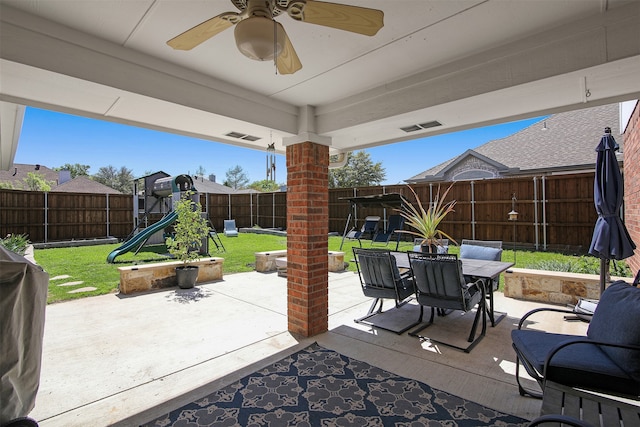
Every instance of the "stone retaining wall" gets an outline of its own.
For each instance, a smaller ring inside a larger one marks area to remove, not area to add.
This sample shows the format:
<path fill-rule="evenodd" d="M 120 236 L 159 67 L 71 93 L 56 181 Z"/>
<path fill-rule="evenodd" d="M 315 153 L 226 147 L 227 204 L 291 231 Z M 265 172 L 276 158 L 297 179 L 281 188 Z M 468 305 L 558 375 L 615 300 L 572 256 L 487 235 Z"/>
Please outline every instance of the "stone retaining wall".
<path fill-rule="evenodd" d="M 287 255 L 287 249 L 280 250 L 259 252 L 255 252 L 255 268 L 257 272 L 266 272 L 277 271 L 278 267 L 276 264 L 276 259 L 288 256 Z M 328 264 L 328 270 L 332 272 L 343 271 L 344 269 L 344 252 L 333 251 L 329 251 Z"/>
<path fill-rule="evenodd" d="M 124 294 L 176 286 L 175 268 L 182 265 L 182 261 L 173 261 L 169 262 L 165 262 L 131 266 L 119 267 L 120 277 L 119 291 Z M 200 266 L 196 283 L 209 282 L 222 279 L 223 275 L 223 265 L 224 259 L 212 257 L 190 262 L 190 265 L 195 265 Z"/>
<path fill-rule="evenodd" d="M 526 300 L 565 305 L 575 305 L 580 298 L 600 299 L 600 279 L 598 275 L 540 270 L 511 268 L 503 274 L 504 280 L 504 295 L 508 297 Z M 630 280 L 627 278 L 611 277 L 611 280 Z"/>

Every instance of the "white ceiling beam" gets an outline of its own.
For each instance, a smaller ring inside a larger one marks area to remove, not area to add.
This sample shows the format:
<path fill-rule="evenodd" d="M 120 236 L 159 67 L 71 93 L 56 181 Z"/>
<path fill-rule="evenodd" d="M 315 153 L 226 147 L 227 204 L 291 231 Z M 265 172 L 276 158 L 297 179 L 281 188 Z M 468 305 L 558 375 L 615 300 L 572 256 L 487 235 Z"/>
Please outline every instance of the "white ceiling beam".
<path fill-rule="evenodd" d="M 633 3 L 604 13 L 502 45 L 493 49 L 414 75 L 330 104 L 317 107 L 317 131 L 321 134 L 375 121 L 521 85 L 640 55 L 640 3 Z"/>
<path fill-rule="evenodd" d="M 0 102 L 0 170 L 8 171 L 13 165 L 24 118 L 25 106 L 4 102 Z"/>
<path fill-rule="evenodd" d="M 297 129 L 297 107 L 213 78 L 90 36 L 5 6 L 0 6 L 0 58 L 103 85 L 231 118 L 244 121 L 294 134 Z M 76 41 L 82 39 L 82 45 Z"/>

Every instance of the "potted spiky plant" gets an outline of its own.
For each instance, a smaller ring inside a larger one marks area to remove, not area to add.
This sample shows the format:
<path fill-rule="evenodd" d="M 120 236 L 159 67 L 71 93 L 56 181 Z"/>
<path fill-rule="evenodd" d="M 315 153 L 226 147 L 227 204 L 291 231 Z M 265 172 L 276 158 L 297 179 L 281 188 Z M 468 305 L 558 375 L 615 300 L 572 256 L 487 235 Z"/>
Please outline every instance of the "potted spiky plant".
<path fill-rule="evenodd" d="M 423 252 L 437 252 L 437 248 L 442 245 L 442 239 L 446 238 L 456 243 L 455 240 L 446 233 L 439 229 L 440 224 L 449 213 L 454 211 L 456 200 L 445 202 L 446 196 L 454 185 L 453 183 L 440 195 L 440 185 L 433 201 L 426 210 L 418 195 L 412 187 L 408 186 L 415 198 L 417 203 L 417 207 L 411 204 L 406 204 L 399 210 L 399 214 L 405 219 L 407 225 L 413 228 L 413 230 L 401 230 L 399 231 L 416 236 L 421 239 L 420 244 Z"/>
<path fill-rule="evenodd" d="M 206 220 L 202 216 L 201 204 L 191 199 L 193 192 L 187 192 L 174 206 L 177 216 L 172 236 L 167 237 L 166 244 L 169 251 L 176 259 L 182 261 L 182 265 L 176 268 L 176 277 L 179 288 L 190 288 L 194 286 L 198 275 L 198 266 L 190 265 L 190 262 L 200 259 L 200 255 L 199 251 L 209 231 Z"/>

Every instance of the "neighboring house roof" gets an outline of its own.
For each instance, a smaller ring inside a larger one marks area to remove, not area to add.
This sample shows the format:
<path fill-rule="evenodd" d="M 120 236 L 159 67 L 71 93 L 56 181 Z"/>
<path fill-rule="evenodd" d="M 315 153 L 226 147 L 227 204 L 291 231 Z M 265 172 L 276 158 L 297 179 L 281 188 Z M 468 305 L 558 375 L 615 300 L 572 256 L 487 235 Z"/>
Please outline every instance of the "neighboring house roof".
<path fill-rule="evenodd" d="M 85 176 L 80 176 L 52 188 L 51 192 L 87 193 L 112 194 L 123 194 L 123 193 L 110 187 L 93 180 Z"/>
<path fill-rule="evenodd" d="M 51 183 L 51 192 L 67 192 L 109 194 L 124 194 L 116 190 L 84 176 L 71 179 L 68 171 L 56 171 L 45 166 L 40 165 L 20 164 L 16 164 L 8 171 L 0 171 L 0 182 L 9 182 L 17 189 L 21 189 L 25 178 L 27 178 L 29 172 L 37 173 Z M 253 193 L 258 191 L 253 189 L 239 190 L 211 181 L 201 176 L 193 176 L 192 178 L 197 191 L 201 193 L 224 194 Z M 163 171 L 159 171 L 136 179 L 169 177 L 170 175 Z"/>
<path fill-rule="evenodd" d="M 0 182 L 9 182 L 17 189 L 22 189 L 22 185 L 24 181 L 28 176 L 29 173 L 35 173 L 39 175 L 54 187 L 59 184 L 59 172 L 42 165 L 24 164 L 20 164 L 14 163 L 12 167 L 7 171 L 0 170 Z"/>
<path fill-rule="evenodd" d="M 619 154 L 623 152 L 623 138 L 620 132 L 619 103 L 605 105 L 552 115 L 508 137 L 491 141 L 405 180 L 406 182 L 441 181 L 492 178 L 500 176 L 512 176 L 559 171 L 574 171 L 594 168 L 596 157 L 595 149 L 604 133 L 605 127 L 610 127 L 613 135 L 620 146 Z"/>
<path fill-rule="evenodd" d="M 210 181 L 202 176 L 194 176 L 193 179 L 194 185 L 196 189 L 199 193 L 226 194 L 235 194 L 239 192 L 239 191 L 221 184 L 214 182 Z"/>
<path fill-rule="evenodd" d="M 0 171 L 0 182 L 10 182 L 14 188 L 19 190 L 23 188 L 24 181 L 30 172 L 38 174 L 49 183 L 51 184 L 51 192 L 67 192 L 109 194 L 123 194 L 112 188 L 92 180 L 88 177 L 78 177 L 71 180 L 69 171 L 56 171 L 47 167 L 42 165 L 22 164 L 14 163 L 13 167 L 8 171 Z"/>

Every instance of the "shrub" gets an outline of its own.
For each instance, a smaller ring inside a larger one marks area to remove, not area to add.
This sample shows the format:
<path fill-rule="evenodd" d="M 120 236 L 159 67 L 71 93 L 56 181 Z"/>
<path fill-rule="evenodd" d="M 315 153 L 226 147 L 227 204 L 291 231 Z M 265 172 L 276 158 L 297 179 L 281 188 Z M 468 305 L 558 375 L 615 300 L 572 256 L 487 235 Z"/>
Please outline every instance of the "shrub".
<path fill-rule="evenodd" d="M 9 234 L 4 238 L 0 239 L 0 244 L 7 249 L 16 253 L 20 255 L 24 255 L 27 247 L 31 242 L 29 240 L 27 234 Z"/>
<path fill-rule="evenodd" d="M 600 259 L 594 257 L 582 256 L 574 260 L 542 260 L 526 266 L 526 268 L 542 270 L 579 273 L 600 275 Z M 610 264 L 610 273 L 612 276 L 627 277 L 632 277 L 631 271 L 624 261 L 618 261 L 612 260 Z"/>
<path fill-rule="evenodd" d="M 552 271 L 569 272 L 575 272 L 574 264 L 572 261 L 556 260 L 543 260 L 527 265 L 526 268 L 532 269 Z"/>
<path fill-rule="evenodd" d="M 166 239 L 166 245 L 170 253 L 182 262 L 185 268 L 189 262 L 200 258 L 199 250 L 202 244 L 203 239 L 206 239 L 209 231 L 206 220 L 202 216 L 202 211 L 200 203 L 191 200 L 192 192 L 188 192 L 181 200 L 176 203 L 174 208 L 177 213 L 177 219 L 174 225 L 174 234 Z"/>

